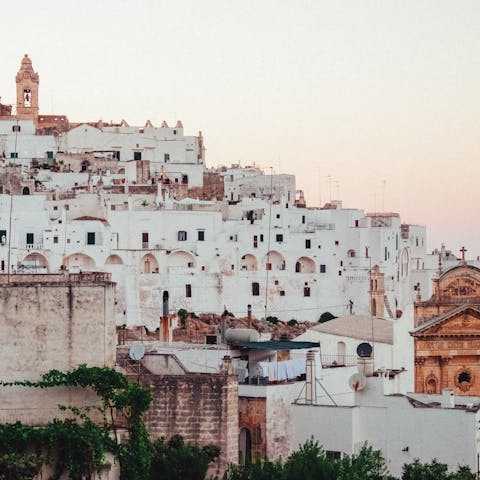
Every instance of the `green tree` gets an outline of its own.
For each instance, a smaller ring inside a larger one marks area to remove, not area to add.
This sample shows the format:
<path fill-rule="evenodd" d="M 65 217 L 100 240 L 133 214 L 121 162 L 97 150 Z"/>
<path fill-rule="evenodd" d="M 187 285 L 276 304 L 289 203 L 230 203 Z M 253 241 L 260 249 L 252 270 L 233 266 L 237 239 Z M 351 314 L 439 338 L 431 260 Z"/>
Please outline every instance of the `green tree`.
<path fill-rule="evenodd" d="M 331 313 L 327 311 L 327 312 L 322 313 L 319 318 L 319 323 L 324 323 L 333 319 L 337 318 L 336 316 Z"/>
<path fill-rule="evenodd" d="M 252 463 L 248 463 L 244 465 L 230 465 L 223 475 L 223 480 L 291 480 L 286 476 L 283 464 L 280 460 L 273 462 L 268 460 L 263 461 L 259 461 Z"/>
<path fill-rule="evenodd" d="M 333 480 L 337 478 L 338 472 L 338 462 L 327 458 L 324 450 L 319 446 L 317 441 L 309 440 L 296 451 L 291 454 L 284 466 L 284 472 L 288 480 Z"/>
<path fill-rule="evenodd" d="M 469 467 L 463 466 L 459 466 L 456 472 L 448 473 L 448 465 L 438 462 L 436 458 L 430 463 L 422 463 L 416 458 L 412 463 L 403 465 L 403 469 L 402 480 L 476 480 L 476 475 L 472 473 Z"/>
<path fill-rule="evenodd" d="M 340 461 L 337 480 L 395 480 L 389 474 L 383 458 L 380 451 L 374 449 L 370 446 L 364 445 L 358 455 L 346 456 Z"/>
<path fill-rule="evenodd" d="M 205 478 L 210 463 L 216 459 L 220 453 L 219 448 L 212 445 L 201 447 L 184 442 L 184 439 L 179 435 L 174 435 L 168 442 L 161 438 L 153 443 L 153 452 L 150 470 L 150 480 L 201 480 Z"/>

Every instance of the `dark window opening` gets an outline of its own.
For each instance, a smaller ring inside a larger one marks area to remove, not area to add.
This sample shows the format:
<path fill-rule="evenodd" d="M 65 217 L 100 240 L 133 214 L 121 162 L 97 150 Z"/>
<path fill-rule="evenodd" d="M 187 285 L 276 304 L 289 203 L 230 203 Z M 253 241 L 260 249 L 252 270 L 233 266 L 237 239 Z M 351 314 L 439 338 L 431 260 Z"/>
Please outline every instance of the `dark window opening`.
<path fill-rule="evenodd" d="M 34 234 L 32 233 L 27 233 L 26 236 L 26 244 L 29 245 L 33 245 L 34 243 Z"/>
<path fill-rule="evenodd" d="M 87 235 L 87 245 L 95 245 L 95 232 L 88 232 Z"/>
<path fill-rule="evenodd" d="M 252 296 L 259 296 L 260 294 L 260 292 L 259 283 L 255 282 L 253 282 L 252 285 Z"/>
<path fill-rule="evenodd" d="M 276 234 L 276 242 L 283 242 L 283 234 Z"/>
<path fill-rule="evenodd" d="M 187 239 L 187 232 L 185 231 L 178 231 L 178 241 L 186 241 Z"/>
<path fill-rule="evenodd" d="M 205 231 L 198 231 L 198 241 L 204 241 L 205 239 Z"/>
<path fill-rule="evenodd" d="M 326 273 L 326 265 L 322 264 L 320 266 L 320 273 Z"/>
<path fill-rule="evenodd" d="M 142 159 L 142 152 L 137 151 L 135 152 L 134 153 L 134 160 L 138 161 Z"/>
<path fill-rule="evenodd" d="M 305 242 L 305 247 L 306 249 L 310 249 L 311 247 L 311 241 L 310 239 L 306 239 Z"/>
<path fill-rule="evenodd" d="M 306 286 L 305 288 L 304 286 L 304 297 L 310 297 L 310 287 Z"/>
<path fill-rule="evenodd" d="M 191 297 L 192 295 L 192 293 L 191 284 L 187 284 L 185 285 L 186 289 L 185 291 L 186 297 Z"/>

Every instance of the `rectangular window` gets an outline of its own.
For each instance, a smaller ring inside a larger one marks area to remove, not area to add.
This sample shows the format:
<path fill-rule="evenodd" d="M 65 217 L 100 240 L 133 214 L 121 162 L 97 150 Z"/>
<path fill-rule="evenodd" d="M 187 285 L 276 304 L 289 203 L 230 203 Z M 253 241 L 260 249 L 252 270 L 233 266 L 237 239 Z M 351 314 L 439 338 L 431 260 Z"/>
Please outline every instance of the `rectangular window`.
<path fill-rule="evenodd" d="M 280 290 L 279 293 L 280 296 L 285 296 L 285 291 L 284 290 Z"/>
<path fill-rule="evenodd" d="M 186 297 L 190 298 L 192 295 L 192 293 L 191 284 L 187 284 L 185 285 L 186 289 Z"/>
<path fill-rule="evenodd" d="M 258 237 L 259 236 L 255 235 L 253 237 L 253 248 L 257 248 L 258 246 Z"/>
<path fill-rule="evenodd" d="M 142 235 L 142 248 L 149 248 L 149 233 L 147 232 L 143 232 Z"/>
<path fill-rule="evenodd" d="M 11 152 L 10 154 L 10 158 L 18 158 L 18 152 Z"/>
<path fill-rule="evenodd" d="M 170 155 L 169 153 L 165 153 L 164 156 L 164 162 L 167 163 L 170 161 Z"/>
<path fill-rule="evenodd" d="M 178 241 L 186 241 L 187 239 L 187 232 L 185 231 L 178 231 Z"/>
<path fill-rule="evenodd" d="M 387 260 L 388 251 L 387 253 L 387 247 L 384 247 L 384 258 L 386 262 Z"/>
<path fill-rule="evenodd" d="M 276 234 L 276 242 L 280 242 L 279 243 L 283 242 L 283 234 Z"/>
<path fill-rule="evenodd" d="M 5 261 L 3 260 L 1 260 L 1 270 L 4 271 L 5 269 Z"/>
<path fill-rule="evenodd" d="M 53 153 L 55 152 L 51 151 L 47 151 L 46 154 L 47 152 L 47 157 L 48 159 L 52 159 L 54 158 Z"/>
<path fill-rule="evenodd" d="M 134 160 L 137 160 L 138 161 L 142 159 L 142 152 L 136 151 L 134 153 Z"/>
<path fill-rule="evenodd" d="M 276 218 L 279 219 L 280 219 L 280 214 L 276 214 Z"/>
<path fill-rule="evenodd" d="M 320 266 L 320 273 L 326 273 L 326 265 L 322 264 Z"/>
<path fill-rule="evenodd" d="M 204 241 L 205 239 L 205 231 L 201 230 L 197 232 L 198 234 L 198 241 Z"/>
<path fill-rule="evenodd" d="M 12 128 L 12 132 L 20 132 L 21 130 L 21 126 L 19 125 L 13 125 Z"/>
<path fill-rule="evenodd" d="M 304 288 L 304 297 L 310 297 L 310 287 L 306 286 Z"/>
<path fill-rule="evenodd" d="M 328 459 L 336 460 L 340 460 L 341 458 L 341 452 L 339 451 L 328 451 L 328 450 L 325 452 L 327 460 Z"/>
<path fill-rule="evenodd" d="M 27 233 L 26 236 L 26 244 L 29 245 L 33 245 L 34 243 L 34 234 L 32 233 Z"/>
<path fill-rule="evenodd" d="M 120 151 L 114 151 L 113 154 L 113 158 L 119 161 L 120 159 Z"/>
<path fill-rule="evenodd" d="M 359 227 L 359 220 L 355 220 L 355 227 Z"/>
<path fill-rule="evenodd" d="M 54 244 L 58 244 L 59 242 L 59 238 L 58 236 L 54 236 L 53 238 L 53 242 Z"/>
<path fill-rule="evenodd" d="M 311 247 L 311 239 L 306 239 L 305 242 L 305 247 L 306 249 L 310 249 Z"/>
<path fill-rule="evenodd" d="M 262 234 L 260 234 L 260 242 L 264 242 L 264 235 Z"/>
<path fill-rule="evenodd" d="M 87 245 L 95 245 L 95 232 L 87 232 Z"/>
<path fill-rule="evenodd" d="M 3 185 L 0 185 L 0 194 L 1 194 L 5 193 L 3 191 Z"/>
<path fill-rule="evenodd" d="M 339 245 L 339 241 L 337 240 L 335 240 L 335 246 L 338 246 Z"/>
<path fill-rule="evenodd" d="M 302 215 L 302 224 L 305 224 L 306 220 L 306 219 L 305 215 Z"/>
<path fill-rule="evenodd" d="M 253 282 L 252 285 L 252 296 L 259 296 L 260 294 L 260 292 L 259 283 L 255 282 Z"/>
<path fill-rule="evenodd" d="M 7 242 L 7 231 L 5 230 L 0 230 L 0 243 L 1 245 L 5 245 Z"/>

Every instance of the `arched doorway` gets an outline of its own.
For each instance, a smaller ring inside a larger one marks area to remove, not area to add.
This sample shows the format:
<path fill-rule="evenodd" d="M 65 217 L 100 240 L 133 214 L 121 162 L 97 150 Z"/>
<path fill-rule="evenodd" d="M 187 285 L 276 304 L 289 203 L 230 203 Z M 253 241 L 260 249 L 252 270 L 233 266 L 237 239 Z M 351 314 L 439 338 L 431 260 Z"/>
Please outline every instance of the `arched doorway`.
<path fill-rule="evenodd" d="M 30 195 L 30 190 L 28 186 L 24 186 L 26 187 L 23 187 L 22 191 L 22 195 Z"/>
<path fill-rule="evenodd" d="M 239 437 L 239 463 L 243 465 L 251 463 L 251 434 L 248 428 L 245 427 L 240 430 Z"/>

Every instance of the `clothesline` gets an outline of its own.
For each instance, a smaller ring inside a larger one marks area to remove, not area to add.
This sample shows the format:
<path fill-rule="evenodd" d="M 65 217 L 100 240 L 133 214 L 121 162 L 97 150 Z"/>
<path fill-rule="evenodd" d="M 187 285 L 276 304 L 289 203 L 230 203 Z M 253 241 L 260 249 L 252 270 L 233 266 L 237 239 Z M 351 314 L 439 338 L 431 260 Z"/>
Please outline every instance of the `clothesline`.
<path fill-rule="evenodd" d="M 269 377 L 269 381 L 279 381 L 292 380 L 303 374 L 306 374 L 306 359 L 292 359 L 290 360 L 271 362 L 258 362 L 260 377 Z"/>

